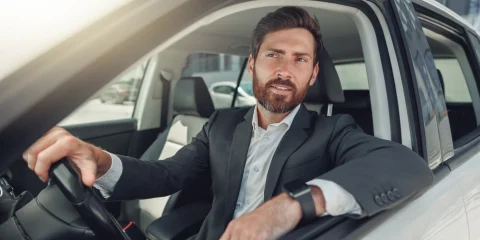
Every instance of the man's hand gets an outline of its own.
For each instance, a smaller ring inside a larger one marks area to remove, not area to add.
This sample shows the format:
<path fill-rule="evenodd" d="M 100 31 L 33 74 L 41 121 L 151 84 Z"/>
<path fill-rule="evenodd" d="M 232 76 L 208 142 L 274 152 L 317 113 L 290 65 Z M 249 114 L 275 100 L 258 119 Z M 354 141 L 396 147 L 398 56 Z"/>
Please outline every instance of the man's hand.
<path fill-rule="evenodd" d="M 37 174 L 42 181 L 46 182 L 49 176 L 48 175 L 49 169 L 53 163 L 58 161 L 67 156 L 78 168 L 80 170 L 83 183 L 88 186 L 93 186 L 95 180 L 104 174 L 110 168 L 111 162 L 111 157 L 100 149 L 90 144 L 84 142 L 68 133 L 65 129 L 58 127 L 54 127 L 24 152 L 23 157 L 27 163 L 29 168 Z"/>
<path fill-rule="evenodd" d="M 264 240 L 276 239 L 292 230 L 298 224 L 302 217 L 302 212 L 300 203 L 283 193 L 269 201 L 266 202 L 258 208 L 251 212 L 231 221 L 221 238 L 221 240 L 240 239 L 260 239 Z M 315 204 L 317 216 L 322 215 L 325 211 L 325 204 L 322 192 L 318 187 L 312 187 L 312 193 Z"/>

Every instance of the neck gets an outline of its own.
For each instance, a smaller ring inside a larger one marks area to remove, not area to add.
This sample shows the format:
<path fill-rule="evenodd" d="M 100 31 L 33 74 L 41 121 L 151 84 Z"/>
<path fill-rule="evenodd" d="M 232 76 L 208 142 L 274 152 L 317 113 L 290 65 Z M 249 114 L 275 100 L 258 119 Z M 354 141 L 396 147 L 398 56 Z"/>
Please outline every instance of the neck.
<path fill-rule="evenodd" d="M 261 104 L 257 104 L 257 110 L 258 124 L 261 128 L 266 129 L 270 124 L 277 123 L 281 122 L 285 117 L 287 117 L 290 112 L 282 113 L 275 113 L 271 112 L 264 108 Z"/>

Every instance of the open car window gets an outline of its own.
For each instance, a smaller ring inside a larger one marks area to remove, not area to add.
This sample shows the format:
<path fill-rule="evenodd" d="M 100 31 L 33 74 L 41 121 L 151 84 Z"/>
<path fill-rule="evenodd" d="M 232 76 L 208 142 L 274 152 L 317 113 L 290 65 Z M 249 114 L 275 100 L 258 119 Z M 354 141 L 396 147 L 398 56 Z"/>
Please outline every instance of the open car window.
<path fill-rule="evenodd" d="M 64 126 L 79 124 L 99 122 L 132 118 L 138 95 L 149 64 L 149 59 L 138 66 L 118 76 L 84 103 L 57 125 Z"/>

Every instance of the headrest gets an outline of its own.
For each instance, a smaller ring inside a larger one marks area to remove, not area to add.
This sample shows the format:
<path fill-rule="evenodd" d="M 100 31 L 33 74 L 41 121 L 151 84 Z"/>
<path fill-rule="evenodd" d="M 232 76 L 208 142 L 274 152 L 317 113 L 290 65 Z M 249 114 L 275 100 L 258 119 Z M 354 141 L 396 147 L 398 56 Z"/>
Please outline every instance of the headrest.
<path fill-rule="evenodd" d="M 177 83 L 174 91 L 174 95 L 173 106 L 174 110 L 180 114 L 199 116 L 205 118 L 209 118 L 214 111 L 215 111 L 212 99 L 203 79 L 200 77 L 186 77 L 180 79 Z"/>
<path fill-rule="evenodd" d="M 332 60 L 324 47 L 320 53 L 319 64 L 319 71 L 315 83 L 309 88 L 305 98 L 303 102 L 312 103 L 319 103 L 324 104 L 337 103 L 341 103 L 345 101 L 339 77 Z"/>
<path fill-rule="evenodd" d="M 359 109 L 366 109 L 371 107 L 370 96 L 369 90 L 344 90 L 344 92 L 345 102 L 336 104 L 334 108 L 340 108 Z"/>

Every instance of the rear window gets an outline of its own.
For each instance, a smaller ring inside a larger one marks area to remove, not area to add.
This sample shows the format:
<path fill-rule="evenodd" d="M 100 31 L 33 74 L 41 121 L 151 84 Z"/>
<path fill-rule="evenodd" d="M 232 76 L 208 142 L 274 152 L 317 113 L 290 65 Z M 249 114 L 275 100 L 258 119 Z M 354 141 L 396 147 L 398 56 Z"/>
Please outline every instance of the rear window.
<path fill-rule="evenodd" d="M 457 59 L 453 58 L 435 58 L 434 61 L 437 68 L 441 74 L 442 78 L 445 85 L 445 99 L 447 103 L 458 102 L 472 102 L 468 87 L 463 72 Z"/>
<path fill-rule="evenodd" d="M 245 57 L 241 56 L 224 54 L 200 53 L 194 53 L 188 56 L 187 63 L 182 72 L 182 77 L 194 76 L 198 77 L 202 77 L 210 93 L 215 109 L 219 109 L 230 108 L 234 97 L 233 91 L 235 89 L 239 74 L 240 74 Z M 244 85 L 240 84 L 244 91 L 239 90 L 235 106 L 244 106 L 253 105 L 256 101 L 253 97 L 246 93 L 251 92 L 251 88 L 249 88 L 248 84 Z"/>
<path fill-rule="evenodd" d="M 359 62 L 357 63 L 346 63 L 336 64 L 335 67 L 339 76 L 343 91 L 344 90 L 368 90 L 369 88 L 368 83 L 368 79 L 365 64 L 364 62 Z"/>

